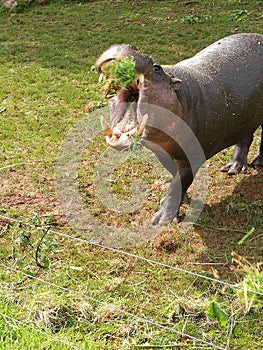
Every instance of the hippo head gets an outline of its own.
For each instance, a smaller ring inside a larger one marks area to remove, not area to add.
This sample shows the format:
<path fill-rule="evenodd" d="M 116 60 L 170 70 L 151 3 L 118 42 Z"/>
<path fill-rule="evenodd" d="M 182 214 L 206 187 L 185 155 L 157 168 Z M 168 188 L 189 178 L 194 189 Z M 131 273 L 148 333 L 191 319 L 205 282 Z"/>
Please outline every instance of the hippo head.
<path fill-rule="evenodd" d="M 114 148 L 121 150 L 128 147 L 132 142 L 136 136 L 141 136 L 145 139 L 156 143 L 160 143 L 160 133 L 156 128 L 152 127 L 153 123 L 149 123 L 150 118 L 157 118 L 161 116 L 154 115 L 153 108 L 147 108 L 147 106 L 159 106 L 176 114 L 180 114 L 179 107 L 175 90 L 180 81 L 169 74 L 158 64 L 131 45 L 122 44 L 112 46 L 99 57 L 96 63 L 96 70 L 107 77 L 107 68 L 110 63 L 126 58 L 132 58 L 135 62 L 135 70 L 136 72 L 134 80 L 127 86 L 118 90 L 115 96 L 110 98 L 109 102 L 110 110 L 110 127 L 104 119 L 101 120 L 102 127 L 105 132 L 107 143 Z"/>

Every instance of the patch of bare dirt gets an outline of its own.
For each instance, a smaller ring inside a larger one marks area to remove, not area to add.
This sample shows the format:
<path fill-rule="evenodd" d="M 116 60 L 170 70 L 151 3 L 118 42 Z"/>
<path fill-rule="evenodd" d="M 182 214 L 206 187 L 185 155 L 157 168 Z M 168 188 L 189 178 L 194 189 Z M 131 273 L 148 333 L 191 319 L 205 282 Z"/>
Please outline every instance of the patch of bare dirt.
<path fill-rule="evenodd" d="M 2 210 L 19 210 L 24 211 L 27 215 L 43 217 L 52 217 L 52 221 L 59 223 L 64 223 L 64 220 L 60 214 L 58 205 L 52 186 L 51 179 L 49 185 L 50 191 L 45 192 L 35 188 L 33 181 L 30 178 L 29 174 L 23 173 L 25 174 L 18 173 L 11 169 L 6 175 L 1 178 L 0 189 L 0 205 Z"/>

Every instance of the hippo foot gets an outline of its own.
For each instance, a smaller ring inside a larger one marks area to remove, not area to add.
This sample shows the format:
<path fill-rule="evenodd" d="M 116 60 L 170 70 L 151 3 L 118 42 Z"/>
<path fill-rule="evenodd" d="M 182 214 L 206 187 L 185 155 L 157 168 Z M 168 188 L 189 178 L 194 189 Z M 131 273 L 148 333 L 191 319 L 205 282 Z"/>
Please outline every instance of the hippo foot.
<path fill-rule="evenodd" d="M 169 210 L 164 207 L 161 207 L 156 213 L 153 217 L 151 221 L 152 225 L 155 225 L 166 226 L 169 224 L 176 218 L 179 223 L 179 218 L 178 213 L 177 211 L 173 211 Z"/>
<path fill-rule="evenodd" d="M 222 172 L 226 172 L 230 175 L 235 175 L 239 173 L 240 172 L 244 171 L 246 168 L 246 164 L 240 161 L 232 161 L 227 164 L 227 165 L 222 167 L 220 170 Z"/>
<path fill-rule="evenodd" d="M 258 154 L 253 161 L 253 165 L 256 166 L 262 166 L 263 168 L 263 156 L 262 154 Z"/>

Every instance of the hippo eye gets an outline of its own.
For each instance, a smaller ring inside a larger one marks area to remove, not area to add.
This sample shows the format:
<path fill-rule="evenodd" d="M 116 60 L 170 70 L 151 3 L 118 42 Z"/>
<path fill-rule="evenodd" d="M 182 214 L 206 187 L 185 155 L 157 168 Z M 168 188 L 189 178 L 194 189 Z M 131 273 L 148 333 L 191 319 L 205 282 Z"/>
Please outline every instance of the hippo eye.
<path fill-rule="evenodd" d="M 153 68 L 156 73 L 161 73 L 162 69 L 160 65 L 159 64 L 155 64 L 154 63 Z"/>

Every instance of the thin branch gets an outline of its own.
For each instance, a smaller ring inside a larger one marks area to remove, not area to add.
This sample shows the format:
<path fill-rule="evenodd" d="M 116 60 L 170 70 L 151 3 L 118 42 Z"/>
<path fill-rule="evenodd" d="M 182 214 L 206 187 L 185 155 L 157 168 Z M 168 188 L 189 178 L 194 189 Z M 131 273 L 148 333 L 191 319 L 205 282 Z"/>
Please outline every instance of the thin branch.
<path fill-rule="evenodd" d="M 45 266 L 40 263 L 38 257 L 39 257 L 40 249 L 42 243 L 45 237 L 48 233 L 49 232 L 49 228 L 45 229 L 43 228 L 44 233 L 43 234 L 38 243 L 37 242 L 35 257 L 36 265 L 41 268 L 45 269 Z"/>

